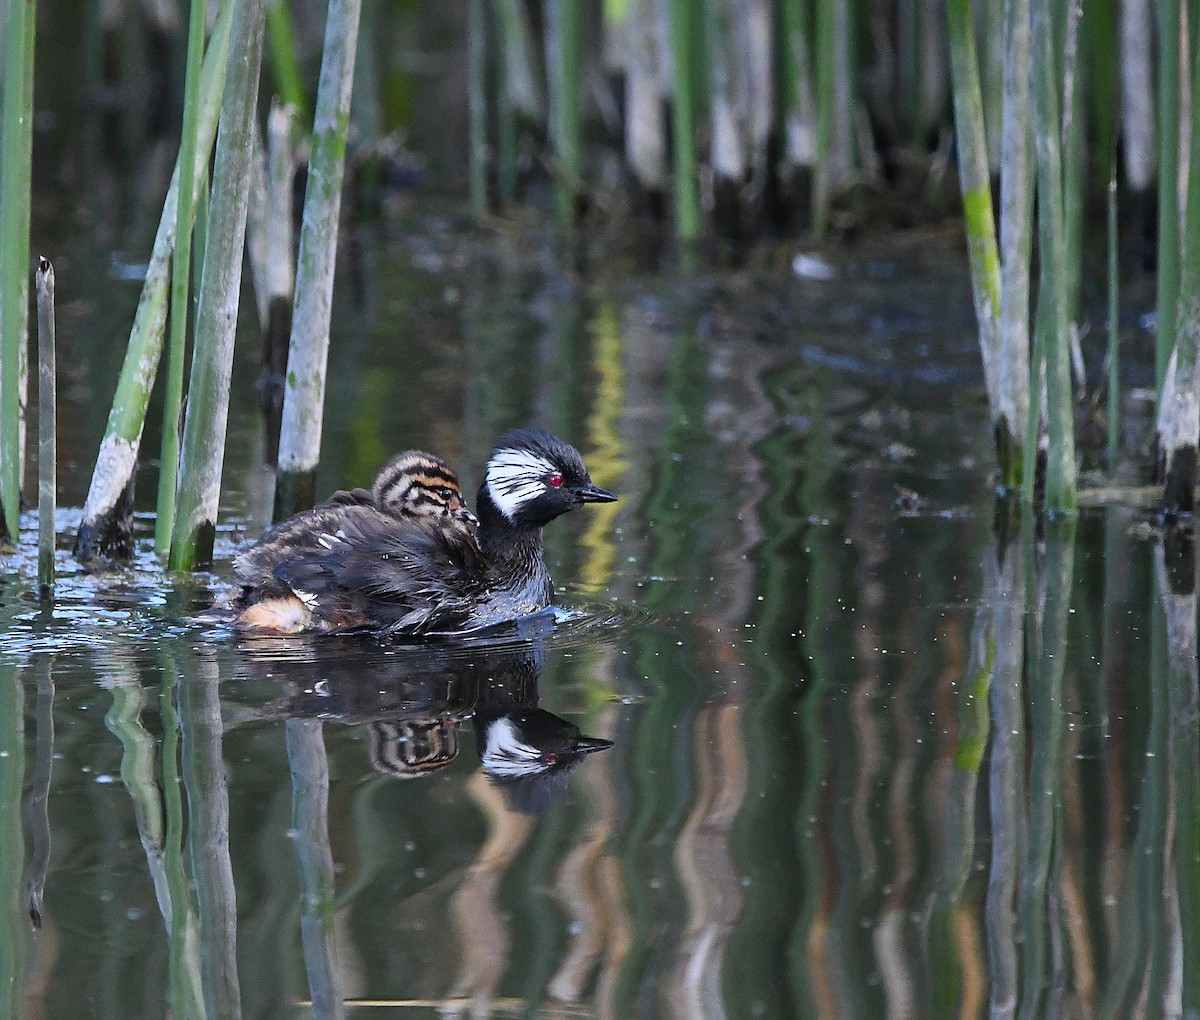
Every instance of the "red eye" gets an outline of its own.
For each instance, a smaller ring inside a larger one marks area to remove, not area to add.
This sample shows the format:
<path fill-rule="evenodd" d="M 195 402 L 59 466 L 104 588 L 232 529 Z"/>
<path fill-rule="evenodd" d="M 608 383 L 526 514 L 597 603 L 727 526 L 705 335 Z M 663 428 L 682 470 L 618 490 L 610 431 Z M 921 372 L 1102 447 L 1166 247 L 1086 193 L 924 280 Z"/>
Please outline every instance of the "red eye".
<path fill-rule="evenodd" d="M 552 487 L 557 488 L 562 486 L 563 482 L 563 477 L 561 473 L 557 472 L 553 472 L 547 476 L 547 483 Z"/>

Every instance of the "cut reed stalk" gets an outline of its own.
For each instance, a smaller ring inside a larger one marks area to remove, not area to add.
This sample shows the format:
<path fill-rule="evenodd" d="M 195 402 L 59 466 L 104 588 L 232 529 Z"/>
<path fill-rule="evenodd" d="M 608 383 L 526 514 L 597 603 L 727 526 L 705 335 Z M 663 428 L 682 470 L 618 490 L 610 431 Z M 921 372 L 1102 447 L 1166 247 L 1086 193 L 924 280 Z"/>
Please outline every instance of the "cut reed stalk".
<path fill-rule="evenodd" d="M 288 357 L 274 511 L 277 520 L 312 504 L 315 494 L 315 471 L 319 459 L 333 283 L 346 139 L 361 0 L 330 0 L 298 257 L 292 330 Z"/>
<path fill-rule="evenodd" d="M 697 172 L 696 129 L 696 106 L 692 78 L 695 59 L 691 21 L 693 6 L 688 0 L 670 0 L 670 30 L 672 57 L 672 131 L 676 232 L 679 240 L 688 245 L 698 239 L 700 232 L 700 203 Z"/>
<path fill-rule="evenodd" d="M 36 289 L 38 320 L 38 400 L 39 449 L 38 458 L 39 495 L 38 586 L 40 595 L 44 600 L 52 596 L 55 574 L 56 496 L 56 377 L 54 289 L 54 271 L 50 261 L 39 256 L 36 278 Z"/>
<path fill-rule="evenodd" d="M 158 554 L 165 558 L 169 552 L 173 530 L 179 455 L 179 445 L 188 321 L 192 231 L 196 196 L 191 188 L 183 188 L 178 194 L 175 229 L 176 244 L 171 264 L 169 325 L 159 480 L 156 507 L 155 544 Z M 186 57 L 183 117 L 178 163 L 183 167 L 195 167 L 199 125 L 199 108 L 207 7 L 206 0 L 191 0 Z"/>
<path fill-rule="evenodd" d="M 174 247 L 180 179 L 190 181 L 194 190 L 202 192 L 207 176 L 208 154 L 212 148 L 220 105 L 230 38 L 230 7 L 226 4 L 212 31 L 203 66 L 196 165 L 188 172 L 181 173 L 182 162 L 178 162 L 164 204 L 120 376 L 90 486 L 74 548 L 76 557 L 87 560 L 109 555 L 126 556 L 132 551 L 132 486 L 145 415 L 162 347 L 166 318 L 170 259 Z"/>
<path fill-rule="evenodd" d="M 27 368 L 30 209 L 33 102 L 33 75 L 36 5 L 32 0 L 7 0 L 4 12 L 3 122 L 0 126 L 0 512 L 0 541 L 17 542 L 18 534 L 25 431 L 24 411 Z"/>
<path fill-rule="evenodd" d="M 210 226 L 197 311 L 187 411 L 184 424 L 175 527 L 170 548 L 169 565 L 172 570 L 187 570 L 211 560 L 220 488 L 244 245 L 249 191 L 250 128 L 256 110 L 267 0 L 233 0 L 231 26 L 232 39 L 214 161 Z"/>
<path fill-rule="evenodd" d="M 1054 49 L 1056 35 L 1051 0 L 1035 0 L 1032 9 L 1032 25 L 1035 44 L 1033 77 L 1037 115 L 1036 144 L 1038 193 L 1039 249 L 1041 254 L 1042 280 L 1038 301 L 1045 302 L 1045 316 L 1039 315 L 1039 328 L 1045 328 L 1048 451 L 1047 460 L 1045 503 L 1048 512 L 1074 512 L 1076 505 L 1076 472 L 1073 430 L 1073 394 L 1071 383 L 1066 298 L 1066 241 L 1064 223 L 1064 177 L 1061 140 L 1062 122 L 1059 85 L 1056 73 L 1060 63 Z"/>
<path fill-rule="evenodd" d="M 546 23 L 547 74 L 550 84 L 550 139 L 554 155 L 556 208 L 559 221 L 567 226 L 575 222 L 582 189 L 582 80 L 585 72 L 584 55 L 583 12 L 577 0 L 547 0 L 543 11 Z"/>

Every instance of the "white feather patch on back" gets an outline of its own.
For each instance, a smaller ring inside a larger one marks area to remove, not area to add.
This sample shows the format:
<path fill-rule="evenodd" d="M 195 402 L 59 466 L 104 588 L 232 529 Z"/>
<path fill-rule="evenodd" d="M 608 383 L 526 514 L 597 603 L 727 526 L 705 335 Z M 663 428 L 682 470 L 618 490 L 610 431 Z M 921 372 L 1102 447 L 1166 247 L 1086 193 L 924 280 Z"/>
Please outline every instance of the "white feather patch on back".
<path fill-rule="evenodd" d="M 540 761 L 541 751 L 521 741 L 511 720 L 500 718 L 488 728 L 486 749 L 481 757 L 483 769 L 491 774 L 506 777 L 518 777 L 532 774 L 549 767 Z"/>
<path fill-rule="evenodd" d="M 489 494 L 496 505 L 510 521 L 523 505 L 546 491 L 545 476 L 558 469 L 551 462 L 528 451 L 505 449 L 496 452 L 488 463 L 486 476 Z"/>

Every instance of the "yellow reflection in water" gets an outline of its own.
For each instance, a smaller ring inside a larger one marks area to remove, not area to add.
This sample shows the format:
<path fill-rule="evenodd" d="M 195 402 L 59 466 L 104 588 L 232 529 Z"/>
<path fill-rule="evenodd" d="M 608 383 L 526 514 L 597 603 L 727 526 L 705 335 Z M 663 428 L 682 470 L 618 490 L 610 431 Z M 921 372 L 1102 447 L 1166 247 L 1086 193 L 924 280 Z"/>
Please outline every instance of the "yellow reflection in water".
<path fill-rule="evenodd" d="M 595 401 L 585 426 L 590 447 L 585 458 L 594 482 L 604 488 L 614 489 L 628 466 L 622 456 L 622 445 L 617 429 L 624 397 L 623 339 L 620 332 L 618 315 L 611 302 L 600 302 L 592 330 L 594 337 L 594 363 L 598 378 Z M 578 578 L 589 591 L 601 590 L 612 576 L 616 553 L 612 532 L 616 516 L 622 506 L 620 502 L 598 505 L 593 508 L 581 543 L 587 553 Z"/>

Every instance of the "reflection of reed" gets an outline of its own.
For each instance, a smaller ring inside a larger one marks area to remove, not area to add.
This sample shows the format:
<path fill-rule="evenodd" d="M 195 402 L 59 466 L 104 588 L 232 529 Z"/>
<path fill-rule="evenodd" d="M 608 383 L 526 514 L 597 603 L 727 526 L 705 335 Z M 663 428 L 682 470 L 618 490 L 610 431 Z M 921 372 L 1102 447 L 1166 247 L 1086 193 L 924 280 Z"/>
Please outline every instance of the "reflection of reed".
<path fill-rule="evenodd" d="M 740 732 L 742 705 L 728 704 L 700 712 L 693 732 L 696 752 L 694 801 L 689 816 L 675 843 L 674 860 L 687 902 L 688 916 L 668 999 L 672 1015 L 688 1020 L 725 1017 L 722 983 L 726 944 L 742 908 L 743 894 L 729 846 L 730 832 L 745 795 L 747 772 Z"/>
<path fill-rule="evenodd" d="M 291 830 L 301 878 L 302 892 L 300 928 L 313 1011 L 318 1020 L 345 1017 L 334 942 L 334 868 L 328 824 L 329 772 L 321 722 L 290 719 L 285 723 L 288 758 L 292 774 L 293 797 Z"/>
<path fill-rule="evenodd" d="M 451 909 L 455 927 L 459 935 L 462 958 L 449 998 L 469 1000 L 471 1017 L 486 1017 L 490 1012 L 498 983 L 508 962 L 511 939 L 499 906 L 498 887 L 512 861 L 528 838 L 533 824 L 528 816 L 509 810 L 501 793 L 479 772 L 468 783 L 468 792 L 487 818 L 488 836 L 464 880 L 452 897 Z M 443 1006 L 442 1016 L 461 1016 L 464 1003 Z"/>
<path fill-rule="evenodd" d="M 236 950 L 237 909 L 229 847 L 229 803 L 226 773 L 222 753 L 222 727 L 216 662 L 207 656 L 197 660 L 195 673 L 184 677 L 180 692 L 183 773 L 189 808 L 188 847 L 200 924 L 200 955 L 205 1004 L 211 1015 L 235 1019 L 241 1016 Z"/>
<path fill-rule="evenodd" d="M 24 783 L 25 753 L 23 717 L 24 695 L 19 669 L 9 656 L 0 656 L 0 891 L 0 1016 L 13 1017 L 21 1016 L 29 925 L 26 905 L 23 901 L 22 873 L 25 855 L 25 843 L 21 823 L 21 800 Z"/>
<path fill-rule="evenodd" d="M 1197 591 L 1196 548 L 1192 536 L 1171 531 L 1157 550 L 1156 575 L 1166 621 L 1169 698 L 1171 722 L 1171 775 L 1174 782 L 1175 805 L 1174 866 L 1179 947 L 1181 961 L 1179 1015 L 1194 1016 L 1200 1008 L 1200 811 L 1200 695 L 1197 664 Z"/>
<path fill-rule="evenodd" d="M 1046 524 L 1045 556 L 1038 571 L 1029 663 L 1030 716 L 1029 817 L 1028 839 L 1018 905 L 1023 944 L 1021 1013 L 1026 1016 L 1038 1015 L 1046 1008 L 1045 997 L 1058 961 L 1051 959 L 1051 946 L 1061 945 L 1060 912 L 1052 908 L 1051 891 L 1057 888 L 1062 865 L 1061 855 L 1054 855 L 1055 843 L 1061 842 L 1063 763 L 1066 723 L 1062 692 L 1067 649 L 1067 624 L 1073 568 L 1075 529 L 1073 521 L 1051 521 Z M 1033 557 L 1032 544 L 1028 544 L 1027 555 Z"/>
<path fill-rule="evenodd" d="M 136 674 L 122 661 L 115 657 L 100 664 L 104 684 L 112 694 L 112 705 L 105 717 L 105 724 L 122 744 L 121 777 L 133 803 L 135 820 L 170 945 L 169 971 L 171 1008 L 180 1019 L 204 1016 L 204 1002 L 198 944 L 199 936 L 195 911 L 189 895 L 179 847 L 183 836 L 183 820 L 179 803 L 174 710 L 164 711 L 163 785 L 160 792 L 156 775 L 154 739 L 140 720 L 147 701 L 146 692 Z M 167 703 L 177 687 L 177 676 L 170 672 L 163 686 Z"/>
<path fill-rule="evenodd" d="M 23 814 L 25 826 L 29 830 L 31 854 L 26 873 L 25 886 L 29 917 L 34 928 L 41 928 L 43 895 L 50 859 L 51 837 L 48 801 L 51 783 L 54 748 L 54 685 L 51 656 L 41 656 L 36 661 L 35 678 L 37 683 L 35 754 L 35 764 L 29 792 L 24 805 Z"/>
<path fill-rule="evenodd" d="M 991 832 L 991 863 L 985 905 L 985 917 L 991 981 L 990 1010 L 993 1020 L 1011 1017 L 1016 1009 L 1019 981 L 1015 903 L 1018 863 L 1024 844 L 1026 829 L 1022 797 L 1025 745 L 1025 717 L 1023 699 L 1024 642 L 1023 637 L 1026 597 L 1025 559 L 1017 542 L 1003 547 L 991 545 L 984 556 L 984 586 L 982 598 L 993 605 L 995 646 L 990 708 L 993 722 L 989 776 L 989 797 Z"/>

